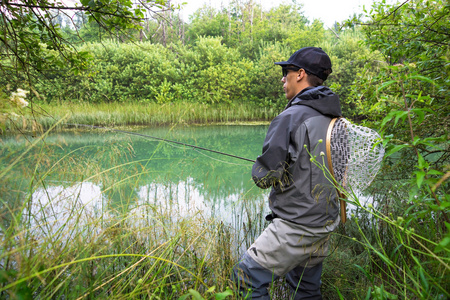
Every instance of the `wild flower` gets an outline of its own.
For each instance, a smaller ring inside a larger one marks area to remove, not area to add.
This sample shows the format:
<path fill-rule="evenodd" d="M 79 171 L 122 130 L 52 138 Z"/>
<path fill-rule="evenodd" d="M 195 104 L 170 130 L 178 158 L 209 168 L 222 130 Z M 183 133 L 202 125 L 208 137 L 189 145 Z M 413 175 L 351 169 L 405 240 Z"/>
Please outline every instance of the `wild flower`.
<path fill-rule="evenodd" d="M 28 106 L 29 103 L 24 99 L 27 95 L 30 92 L 19 88 L 18 87 L 17 92 L 12 92 L 11 94 L 10 101 L 22 108 Z"/>

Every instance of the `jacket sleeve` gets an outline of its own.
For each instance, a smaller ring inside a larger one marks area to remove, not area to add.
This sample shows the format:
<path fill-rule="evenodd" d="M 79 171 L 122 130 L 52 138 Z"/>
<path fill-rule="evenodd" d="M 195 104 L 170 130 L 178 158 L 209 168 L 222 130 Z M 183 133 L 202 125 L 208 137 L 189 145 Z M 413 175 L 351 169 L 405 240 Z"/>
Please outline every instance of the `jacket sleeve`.
<path fill-rule="evenodd" d="M 282 179 L 288 164 L 288 155 L 292 117 L 290 114 L 282 113 L 274 119 L 270 125 L 263 145 L 262 154 L 257 158 L 252 170 L 252 178 L 258 187 L 265 189 L 280 183 Z"/>

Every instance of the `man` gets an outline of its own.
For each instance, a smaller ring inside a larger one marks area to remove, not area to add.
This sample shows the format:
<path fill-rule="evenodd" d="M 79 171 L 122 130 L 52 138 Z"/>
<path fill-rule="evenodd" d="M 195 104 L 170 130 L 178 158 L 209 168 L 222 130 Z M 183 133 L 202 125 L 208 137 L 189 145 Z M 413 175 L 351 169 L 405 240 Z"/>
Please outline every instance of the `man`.
<path fill-rule="evenodd" d="M 292 290 L 293 299 L 322 299 L 320 291 L 322 263 L 327 254 L 329 237 L 339 224 L 339 207 L 335 188 L 325 176 L 323 170 L 315 163 L 323 164 L 327 169 L 327 162 L 325 145 L 327 129 L 332 118 L 342 115 L 338 96 L 328 88 L 322 85 L 332 71 L 330 58 L 321 48 L 307 47 L 297 51 L 286 61 L 274 63 L 281 66 L 283 74 L 282 80 L 285 96 L 289 100 L 285 110 L 271 122 L 264 143 L 262 153 L 257 159 L 252 170 L 253 179 L 260 188 L 272 188 L 269 197 L 269 203 L 272 213 L 265 218 L 271 223 L 245 253 L 234 271 L 234 277 L 243 295 L 250 299 L 269 299 L 267 287 L 276 279 L 284 275 Z M 316 163 L 310 157 L 315 156 Z"/>

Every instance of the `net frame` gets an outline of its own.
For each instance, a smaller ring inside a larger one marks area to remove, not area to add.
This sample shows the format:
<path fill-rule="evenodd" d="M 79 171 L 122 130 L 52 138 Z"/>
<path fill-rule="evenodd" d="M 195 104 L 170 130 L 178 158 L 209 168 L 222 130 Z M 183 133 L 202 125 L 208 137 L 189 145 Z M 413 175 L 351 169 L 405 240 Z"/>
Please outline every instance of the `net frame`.
<path fill-rule="evenodd" d="M 340 199 L 340 207 L 341 221 L 344 225 L 346 221 L 346 194 L 357 190 L 361 191 L 367 188 L 373 180 L 381 167 L 381 163 L 384 156 L 384 148 L 382 144 L 380 135 L 372 129 L 366 127 L 353 124 L 345 118 L 341 117 L 332 119 L 328 127 L 326 141 L 326 147 L 328 167 Z"/>

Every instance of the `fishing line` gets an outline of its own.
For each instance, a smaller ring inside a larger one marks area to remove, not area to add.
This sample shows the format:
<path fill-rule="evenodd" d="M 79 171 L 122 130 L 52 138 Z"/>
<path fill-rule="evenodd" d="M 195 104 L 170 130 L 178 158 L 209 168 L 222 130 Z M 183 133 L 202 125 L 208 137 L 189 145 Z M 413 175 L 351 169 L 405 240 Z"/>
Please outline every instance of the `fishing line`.
<path fill-rule="evenodd" d="M 240 166 L 249 166 L 246 164 L 234 163 L 216 158 L 208 155 L 196 149 L 191 149 L 196 152 L 200 155 L 204 156 L 212 160 L 231 165 Z M 166 142 L 167 145 L 171 147 L 183 150 L 185 150 L 185 147 L 183 147 L 171 144 L 171 143 Z"/>
<path fill-rule="evenodd" d="M 195 151 L 201 155 L 202 155 L 210 159 L 223 163 L 231 165 L 240 166 L 249 166 L 245 164 L 234 163 L 226 161 L 216 158 L 213 157 L 201 152 L 196 149 L 192 149 Z"/>
<path fill-rule="evenodd" d="M 247 161 L 254 163 L 256 161 L 250 159 L 218 151 L 210 149 L 185 143 L 180 142 L 152 136 L 144 134 L 133 132 L 116 129 L 93 125 L 81 124 L 77 124 L 65 123 L 66 125 L 78 127 L 86 127 L 90 128 L 103 129 L 117 132 L 132 135 L 143 137 L 175 144 L 181 145 L 195 149 L 203 150 L 206 151 L 235 158 Z"/>

